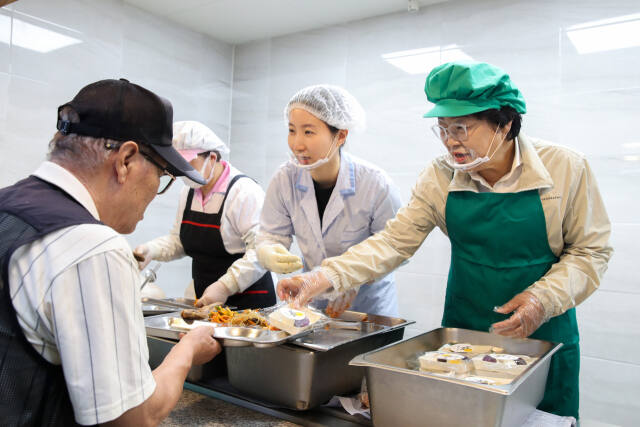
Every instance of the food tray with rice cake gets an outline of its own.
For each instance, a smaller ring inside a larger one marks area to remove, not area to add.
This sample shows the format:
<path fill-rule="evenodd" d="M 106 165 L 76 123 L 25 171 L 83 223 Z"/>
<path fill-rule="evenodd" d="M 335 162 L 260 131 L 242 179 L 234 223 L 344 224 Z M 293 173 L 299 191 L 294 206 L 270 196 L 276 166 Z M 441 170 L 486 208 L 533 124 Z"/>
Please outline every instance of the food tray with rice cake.
<path fill-rule="evenodd" d="M 251 398 L 272 406 L 298 410 L 306 410 L 322 404 L 333 396 L 359 389 L 365 370 L 347 364 L 354 356 L 402 339 L 405 326 L 415 322 L 403 319 L 350 311 L 343 312 L 339 318 L 333 320 L 314 310 L 293 310 L 281 304 L 239 317 L 237 312 L 229 319 L 229 310 L 224 307 L 210 307 L 204 310 L 185 310 L 145 319 L 150 352 L 158 364 L 170 349 L 171 345 L 185 331 L 203 324 L 214 328 L 214 337 L 219 338 L 225 347 L 226 371 L 229 383 L 234 389 Z M 203 371 L 193 373 L 191 380 L 205 381 L 218 375 Z M 252 321 L 254 325 L 233 325 L 234 319 L 236 323 L 242 319 Z M 268 323 L 258 325 L 259 321 L 253 315 L 261 316 Z M 204 367 L 216 365 L 220 361 L 216 358 Z M 277 326 L 279 332 L 269 329 Z"/>
<path fill-rule="evenodd" d="M 356 356 L 349 364 L 366 368 L 367 384 L 374 426 L 422 425 L 426 419 L 433 426 L 468 425 L 490 427 L 502 427 L 522 425 L 540 402 L 544 394 L 551 358 L 563 345 L 529 338 L 517 339 L 484 332 L 457 328 L 438 328 L 403 341 Z"/>
<path fill-rule="evenodd" d="M 213 328 L 213 337 L 221 341 L 222 345 L 235 347 L 244 346 L 266 347 L 275 346 L 301 337 L 312 332 L 314 324 L 319 320 L 319 316 L 307 310 L 286 310 L 298 318 L 293 320 L 290 329 L 285 321 L 277 321 L 278 317 L 272 317 L 276 321 L 272 323 L 269 318 L 277 312 L 285 311 L 285 306 L 279 305 L 266 309 L 253 310 L 249 309 L 241 310 L 233 310 L 219 304 L 212 304 L 200 308 L 186 309 L 145 318 L 146 331 L 148 336 L 178 340 L 181 334 L 200 326 L 205 326 Z"/>

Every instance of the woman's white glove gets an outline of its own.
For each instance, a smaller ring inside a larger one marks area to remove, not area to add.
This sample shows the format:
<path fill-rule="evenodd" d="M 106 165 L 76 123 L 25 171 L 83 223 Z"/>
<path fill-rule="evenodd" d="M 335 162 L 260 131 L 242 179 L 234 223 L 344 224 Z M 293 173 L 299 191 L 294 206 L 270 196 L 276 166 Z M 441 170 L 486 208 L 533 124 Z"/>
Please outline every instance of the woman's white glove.
<path fill-rule="evenodd" d="M 200 298 L 196 300 L 195 306 L 199 308 L 208 305 L 215 303 L 224 304 L 227 300 L 231 293 L 222 282 L 216 281 L 208 286 L 205 290 Z"/>
<path fill-rule="evenodd" d="M 303 264 L 301 258 L 292 254 L 281 244 L 267 244 L 261 245 L 256 249 L 258 260 L 263 267 L 270 271 L 280 274 L 285 274 L 293 272 L 302 268 Z"/>
<path fill-rule="evenodd" d="M 138 262 L 138 266 L 141 271 L 149 264 L 152 259 L 149 249 L 146 245 L 142 244 L 135 248 L 133 252 L 135 258 Z"/>

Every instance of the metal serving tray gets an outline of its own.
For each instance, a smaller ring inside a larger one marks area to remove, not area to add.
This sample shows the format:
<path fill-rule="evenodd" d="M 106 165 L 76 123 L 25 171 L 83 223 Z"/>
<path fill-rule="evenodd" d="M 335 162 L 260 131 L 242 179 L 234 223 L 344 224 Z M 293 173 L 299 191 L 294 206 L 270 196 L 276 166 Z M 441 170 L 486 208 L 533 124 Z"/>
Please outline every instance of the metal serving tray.
<path fill-rule="evenodd" d="M 361 322 L 361 330 L 330 329 L 320 329 L 286 344 L 271 348 L 259 349 L 248 347 L 241 348 L 229 347 L 225 349 L 229 382 L 235 388 L 246 395 L 279 407 L 300 410 L 310 409 L 327 401 L 333 396 L 357 390 L 360 386 L 364 375 L 364 368 L 349 366 L 349 361 L 357 355 L 402 339 L 404 332 L 404 327 L 414 322 L 392 317 L 368 315 L 356 312 L 344 312 L 340 320 Z"/>
<path fill-rule="evenodd" d="M 453 328 L 439 328 L 407 340 L 357 356 L 349 364 L 365 368 L 373 423 L 377 426 L 409 426 L 418 425 L 441 426 L 520 426 L 543 398 L 551 356 L 563 345 L 532 339 L 514 339 L 484 332 Z M 411 369 L 407 363 L 417 354 L 435 350 L 450 342 L 498 346 L 504 348 L 506 353 L 530 356 L 540 358 L 508 385 L 496 386 L 478 384 L 459 379 L 443 377 Z"/>
<path fill-rule="evenodd" d="M 403 319 L 377 315 L 369 315 L 364 313 L 349 311 L 345 311 L 338 319 L 330 320 L 324 328 L 317 328 L 311 333 L 291 341 L 291 343 L 305 348 L 320 351 L 328 351 L 332 349 L 363 338 L 385 333 L 404 327 L 415 322 Z"/>
<path fill-rule="evenodd" d="M 235 347 L 252 346 L 260 348 L 267 347 L 273 347 L 288 341 L 294 340 L 311 332 L 307 331 L 294 335 L 290 335 L 283 331 L 274 331 L 262 328 L 226 326 L 204 321 L 194 321 L 189 324 L 183 321 L 181 322 L 179 327 L 172 325 L 173 319 L 182 320 L 180 311 L 145 318 L 145 324 L 147 336 L 177 340 L 179 339 L 179 335 L 199 326 L 206 326 L 214 329 L 213 337 L 220 340 L 223 346 L 228 347 Z"/>

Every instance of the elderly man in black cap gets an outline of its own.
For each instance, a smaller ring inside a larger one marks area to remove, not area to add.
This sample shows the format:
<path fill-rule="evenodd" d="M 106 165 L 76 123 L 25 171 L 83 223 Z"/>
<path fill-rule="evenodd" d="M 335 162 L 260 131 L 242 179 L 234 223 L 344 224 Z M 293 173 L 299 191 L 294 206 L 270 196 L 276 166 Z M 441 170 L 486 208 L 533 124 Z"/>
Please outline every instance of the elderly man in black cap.
<path fill-rule="evenodd" d="M 129 245 L 119 233 L 132 233 L 154 195 L 163 193 L 178 175 L 204 184 L 203 178 L 172 148 L 172 109 L 170 103 L 144 88 L 122 79 L 98 81 L 83 88 L 72 101 L 58 109 L 57 132 L 50 143 L 48 159 L 32 175 L 0 191 L 0 385 L 0 417 L 3 425 L 90 425 L 111 422 L 115 425 L 156 425 L 170 412 L 179 398 L 186 375 L 193 365 L 205 363 L 220 352 L 220 345 L 211 337 L 211 328 L 201 327 L 187 333 L 153 372 L 149 368 L 147 347 L 138 286 L 138 268 Z"/>

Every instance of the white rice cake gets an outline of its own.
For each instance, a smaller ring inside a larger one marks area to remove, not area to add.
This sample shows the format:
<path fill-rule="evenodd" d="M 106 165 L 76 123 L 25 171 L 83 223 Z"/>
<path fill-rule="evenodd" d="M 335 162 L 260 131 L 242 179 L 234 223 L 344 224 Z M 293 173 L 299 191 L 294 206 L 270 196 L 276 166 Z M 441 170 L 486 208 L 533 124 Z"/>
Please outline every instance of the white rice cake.
<path fill-rule="evenodd" d="M 294 335 L 314 327 L 312 326 L 324 315 L 308 308 L 294 309 L 285 305 L 268 316 L 268 322 L 272 325 L 292 335 Z"/>
<path fill-rule="evenodd" d="M 461 354 L 449 353 L 437 351 L 431 351 L 433 352 L 428 352 L 418 358 L 420 365 L 420 370 L 424 371 L 445 372 L 453 372 L 457 374 L 465 374 L 469 373 L 472 367 L 470 359 L 466 356 Z"/>
<path fill-rule="evenodd" d="M 170 318 L 169 322 L 169 326 L 174 329 L 185 331 L 189 331 L 197 327 L 202 326 L 216 327 L 217 325 L 207 321 L 192 321 L 191 323 L 187 323 L 183 318 Z"/>
<path fill-rule="evenodd" d="M 442 346 L 438 351 L 452 353 L 456 353 L 465 354 L 468 356 L 472 356 L 477 354 L 494 353 L 503 353 L 504 349 L 500 347 L 488 345 L 479 345 L 464 343 L 450 343 Z"/>
<path fill-rule="evenodd" d="M 478 355 L 472 358 L 472 364 L 477 373 L 484 372 L 491 372 L 504 373 L 515 376 L 519 375 L 531 366 L 538 358 L 528 357 L 530 356 L 492 353 Z"/>

